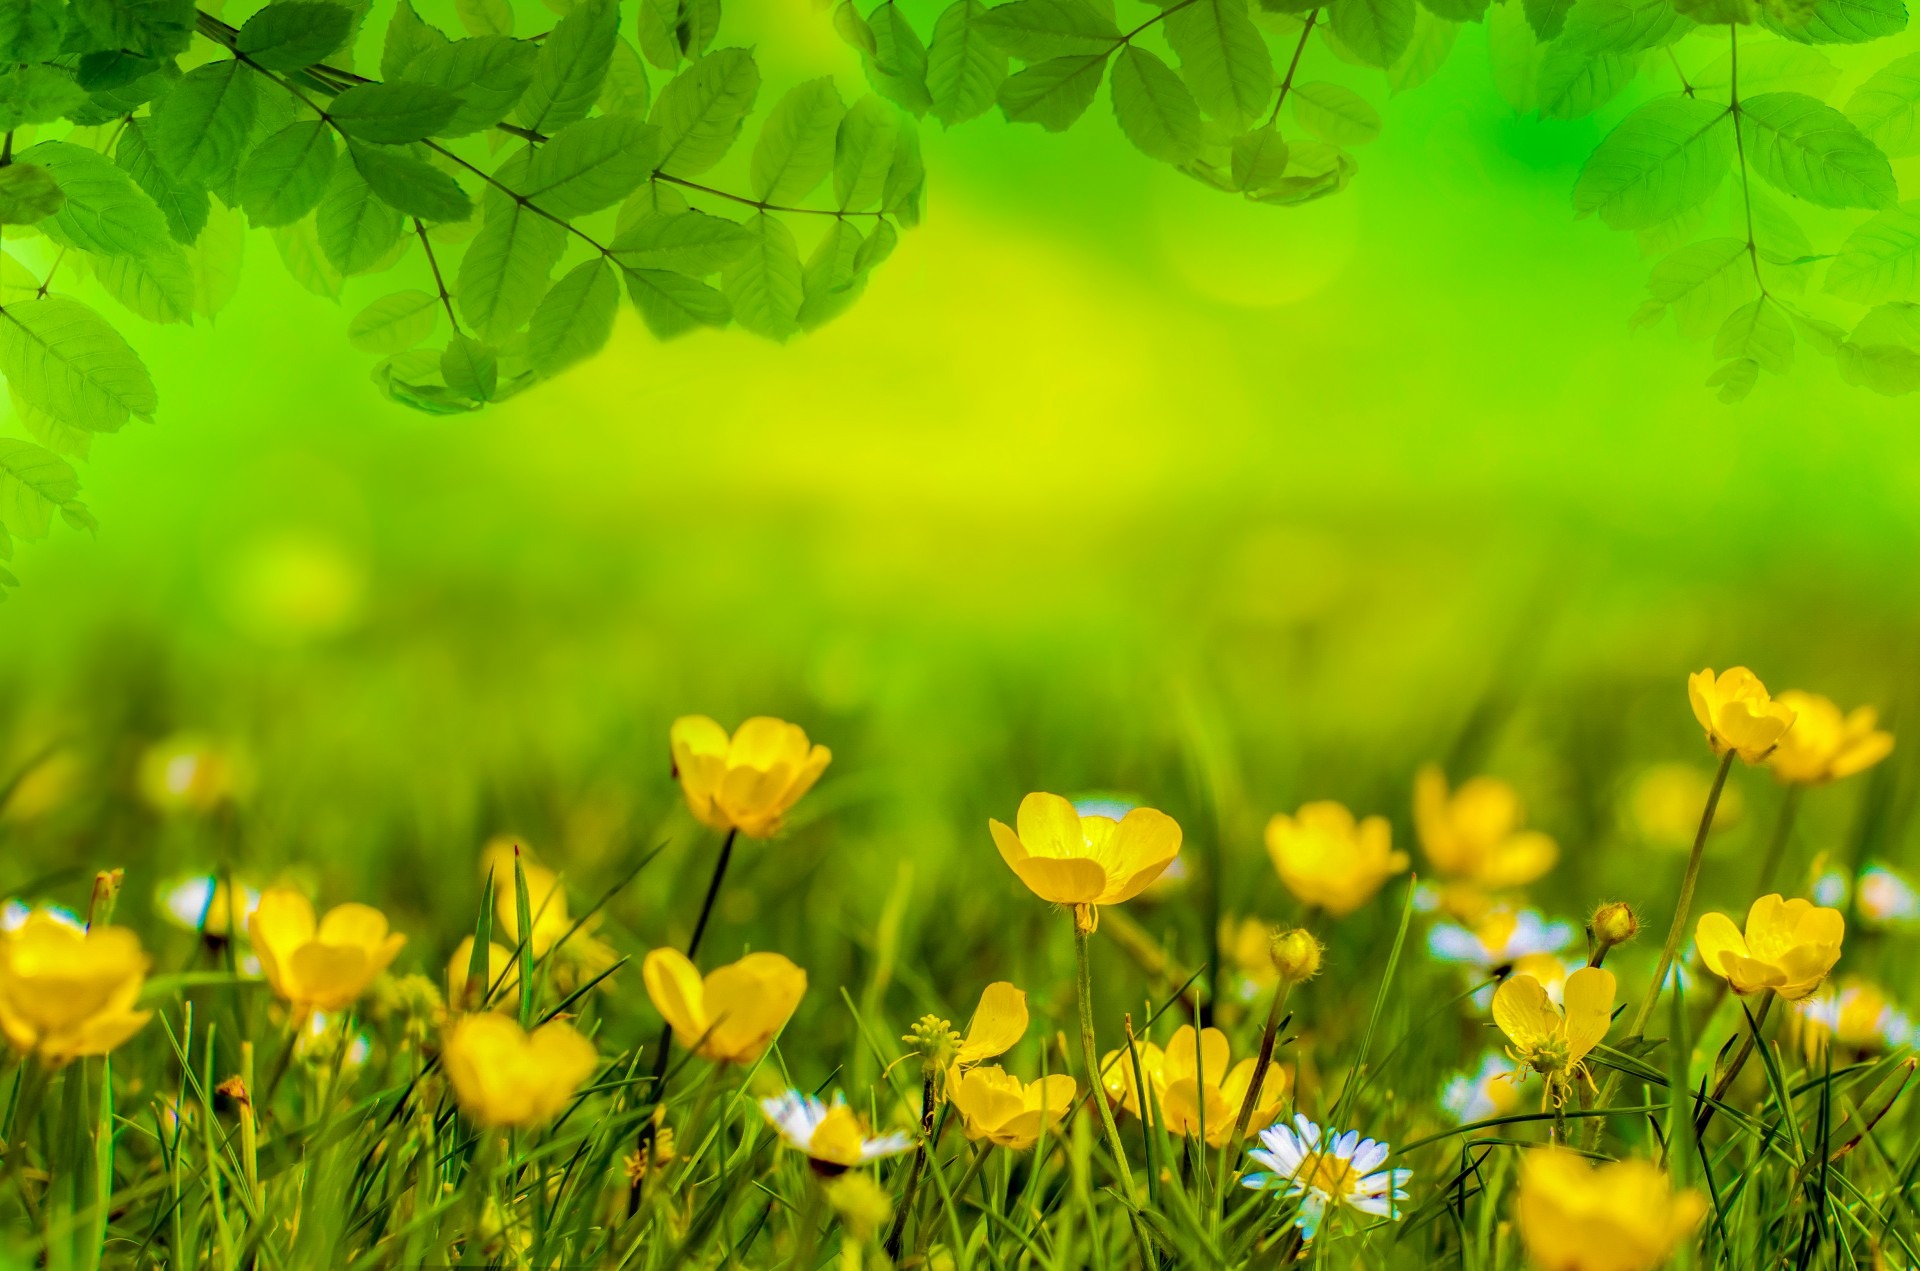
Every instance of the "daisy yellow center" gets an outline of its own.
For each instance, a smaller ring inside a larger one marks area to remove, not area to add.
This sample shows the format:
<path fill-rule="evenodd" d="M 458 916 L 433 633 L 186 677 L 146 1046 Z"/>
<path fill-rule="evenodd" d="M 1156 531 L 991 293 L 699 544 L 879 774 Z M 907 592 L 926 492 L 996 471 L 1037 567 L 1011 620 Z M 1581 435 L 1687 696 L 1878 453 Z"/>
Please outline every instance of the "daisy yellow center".
<path fill-rule="evenodd" d="M 1305 1162 L 1294 1177 L 1305 1186 L 1336 1198 L 1351 1194 L 1360 1178 L 1350 1161 L 1325 1153 L 1316 1153 Z"/>

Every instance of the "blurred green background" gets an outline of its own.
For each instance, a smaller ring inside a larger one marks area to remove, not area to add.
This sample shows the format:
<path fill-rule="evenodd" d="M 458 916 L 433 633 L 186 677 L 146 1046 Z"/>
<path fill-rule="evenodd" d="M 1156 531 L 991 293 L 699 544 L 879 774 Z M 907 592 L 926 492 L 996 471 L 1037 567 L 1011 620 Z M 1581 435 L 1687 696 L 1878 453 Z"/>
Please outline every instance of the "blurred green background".
<path fill-rule="evenodd" d="M 1628 334 L 1647 269 L 1631 239 L 1570 215 L 1573 174 L 1613 116 L 1561 125 L 1520 118 L 1491 88 L 1484 31 L 1468 26 L 1440 77 L 1386 105 L 1387 129 L 1346 194 L 1296 211 L 1251 205 L 1201 188 L 1133 153 L 1102 102 L 1066 137 L 987 120 L 926 139 L 930 212 L 850 313 L 815 336 L 777 347 L 734 332 L 655 344 L 627 312 L 608 351 L 560 381 L 472 418 L 421 418 L 383 400 L 341 333 L 346 315 L 391 283 L 359 279 L 338 307 L 290 283 L 265 237 L 252 237 L 241 295 L 213 326 L 138 332 L 164 401 L 159 423 L 103 439 L 81 472 L 98 539 L 64 530 L 19 554 L 24 586 L 0 612 L 0 740 L 16 765 L 54 745 L 76 757 L 68 800 L 0 837 L 0 893 L 57 866 L 128 865 L 136 903 L 169 872 L 227 862 L 261 880 L 296 866 L 324 900 L 375 899 L 416 936 L 411 963 L 436 971 L 473 914 L 480 844 L 512 830 L 570 875 L 577 908 L 649 845 L 669 845 L 610 919 L 624 953 L 684 936 L 712 843 L 683 813 L 667 773 L 666 726 L 679 713 L 794 718 L 837 757 L 788 838 L 745 852 L 711 949 L 784 948 L 814 973 L 810 1011 L 838 1018 L 832 989 L 897 975 L 913 1002 L 965 1012 L 983 979 L 1018 972 L 1065 992 L 1065 930 L 999 864 L 984 828 L 1030 789 L 1125 791 L 1176 814 L 1196 852 L 1218 851 L 1231 909 L 1291 913 L 1258 842 L 1267 815 L 1324 796 L 1389 815 L 1406 847 L 1411 772 L 1428 758 L 1513 779 L 1565 857 L 1541 895 L 1567 917 L 1610 895 L 1665 908 L 1680 858 L 1650 855 L 1618 813 L 1623 788 L 1649 762 L 1710 762 L 1686 707 L 1685 673 L 1744 661 L 1770 683 L 1880 705 L 1900 732 L 1914 695 L 1920 454 L 1913 404 L 1849 390 L 1817 356 L 1728 409 L 1700 386 L 1711 362 L 1668 330 Z M 1809 799 L 1794 860 L 1825 850 L 1907 860 L 1911 745 L 1878 772 Z M 184 730 L 241 756 L 250 789 L 212 823 L 153 815 L 131 798 L 142 750 Z M 757 43 L 774 90 L 830 69 L 851 93 L 859 72 L 822 13 L 796 0 L 731 5 L 723 39 Z M 1728 840 L 1737 854 L 1765 835 L 1777 794 L 1762 772 L 1736 772 L 1750 815 Z M 1350 925 L 1360 946 L 1390 936 L 1398 887 Z M 1142 915 L 1197 950 L 1204 906 Z M 901 907 L 891 968 L 868 953 L 891 898 Z M 1738 870 L 1718 862 L 1707 901 L 1745 906 Z"/>

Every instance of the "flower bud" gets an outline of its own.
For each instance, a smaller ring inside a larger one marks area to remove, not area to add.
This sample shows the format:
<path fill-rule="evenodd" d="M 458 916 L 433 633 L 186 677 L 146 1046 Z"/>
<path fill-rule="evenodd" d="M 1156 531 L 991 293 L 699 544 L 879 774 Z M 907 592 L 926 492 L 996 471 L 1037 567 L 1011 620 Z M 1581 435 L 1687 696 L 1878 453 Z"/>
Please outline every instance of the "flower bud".
<path fill-rule="evenodd" d="M 1594 939 L 1599 946 L 1607 948 L 1633 940 L 1639 932 L 1641 923 L 1638 916 L 1626 902 L 1609 902 L 1599 906 L 1593 914 L 1590 924 Z"/>
<path fill-rule="evenodd" d="M 865 1172 L 851 1172 L 842 1175 L 825 1187 L 829 1203 L 851 1234 L 859 1241 L 870 1239 L 889 1222 L 892 1216 L 892 1202 L 887 1192 Z"/>
<path fill-rule="evenodd" d="M 1289 930 L 1276 930 L 1271 940 L 1270 955 L 1275 967 L 1285 984 L 1292 986 L 1313 978 L 1321 968 L 1324 947 L 1311 933 L 1302 927 Z"/>
<path fill-rule="evenodd" d="M 910 1044 L 910 1048 L 921 1055 L 924 1071 L 930 1076 L 945 1073 L 954 1061 L 960 1044 L 960 1037 L 948 1021 L 932 1014 L 928 1014 L 915 1023 L 901 1040 Z"/>

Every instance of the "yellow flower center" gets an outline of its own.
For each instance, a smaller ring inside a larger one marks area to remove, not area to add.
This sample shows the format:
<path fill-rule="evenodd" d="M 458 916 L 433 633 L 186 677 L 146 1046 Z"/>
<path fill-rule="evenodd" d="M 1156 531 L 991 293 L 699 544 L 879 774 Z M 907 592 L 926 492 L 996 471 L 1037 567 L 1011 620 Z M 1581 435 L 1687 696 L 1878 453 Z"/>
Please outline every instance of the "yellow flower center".
<path fill-rule="evenodd" d="M 1309 1156 L 1295 1176 L 1297 1181 L 1330 1197 L 1340 1198 L 1351 1194 L 1359 1180 L 1357 1172 L 1349 1161 L 1325 1152 Z"/>

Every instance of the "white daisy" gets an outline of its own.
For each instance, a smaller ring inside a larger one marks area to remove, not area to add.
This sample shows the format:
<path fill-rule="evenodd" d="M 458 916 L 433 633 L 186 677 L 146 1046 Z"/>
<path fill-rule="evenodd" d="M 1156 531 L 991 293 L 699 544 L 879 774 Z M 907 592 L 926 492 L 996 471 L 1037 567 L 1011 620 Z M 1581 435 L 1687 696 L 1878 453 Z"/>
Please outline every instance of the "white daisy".
<path fill-rule="evenodd" d="M 1886 926 L 1911 923 L 1920 918 L 1920 892 L 1911 881 L 1892 869 L 1876 863 L 1867 866 L 1860 872 L 1857 888 L 1857 908 L 1862 918 L 1871 925 Z"/>
<path fill-rule="evenodd" d="M 1277 1124 L 1260 1133 L 1261 1146 L 1248 1153 L 1265 1170 L 1245 1175 L 1241 1185 L 1253 1189 L 1282 1191 L 1285 1196 L 1301 1198 L 1296 1223 L 1307 1240 L 1313 1239 L 1329 1211 L 1344 1208 L 1388 1218 L 1398 1217 L 1409 1194 L 1402 1188 L 1412 1177 L 1411 1169 L 1380 1170 L 1390 1152 L 1388 1145 L 1360 1137 L 1357 1131 L 1325 1134 L 1304 1116 L 1296 1114 L 1293 1125 Z"/>
<path fill-rule="evenodd" d="M 763 1112 L 789 1146 L 806 1154 L 815 1168 L 823 1172 L 837 1172 L 873 1160 L 910 1151 L 914 1143 L 906 1134 L 897 1132 L 868 1138 L 860 1122 L 837 1091 L 830 1105 L 811 1095 L 791 1090 L 781 1095 L 760 1100 Z"/>
<path fill-rule="evenodd" d="M 1537 911 L 1496 909 L 1471 928 L 1452 923 L 1437 923 L 1429 933 L 1429 951 L 1436 960 L 1466 965 L 1488 976 L 1510 967 L 1524 956 L 1557 953 L 1569 944 L 1576 934 L 1572 925 L 1562 921 L 1548 922 Z"/>
<path fill-rule="evenodd" d="M 7 899 L 0 907 L 0 932 L 12 932 L 24 925 L 37 908 L 17 899 Z M 70 908 L 57 905 L 39 905 L 38 911 L 55 921 L 74 930 L 85 932 L 86 923 Z"/>
<path fill-rule="evenodd" d="M 163 888 L 159 897 L 161 910 L 168 919 L 190 931 L 205 931 L 217 937 L 230 934 L 229 919 L 223 903 L 217 910 L 214 903 L 222 892 L 221 881 L 211 873 L 184 878 Z M 260 894 L 257 889 L 243 884 L 238 886 L 242 899 L 242 909 L 239 925 L 242 929 L 259 904 Z"/>

